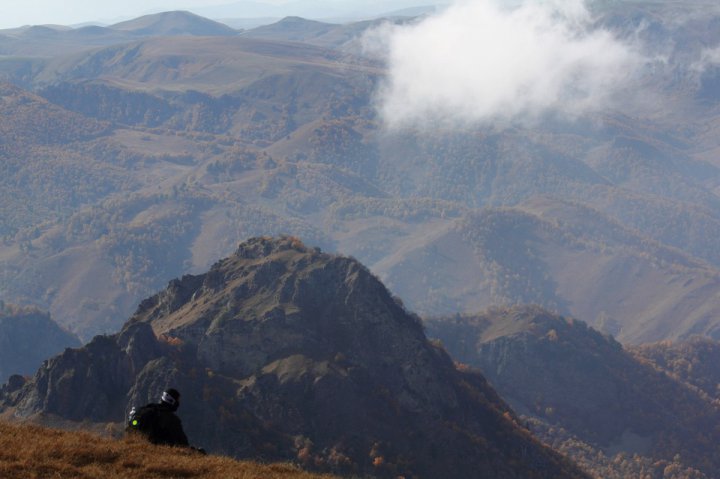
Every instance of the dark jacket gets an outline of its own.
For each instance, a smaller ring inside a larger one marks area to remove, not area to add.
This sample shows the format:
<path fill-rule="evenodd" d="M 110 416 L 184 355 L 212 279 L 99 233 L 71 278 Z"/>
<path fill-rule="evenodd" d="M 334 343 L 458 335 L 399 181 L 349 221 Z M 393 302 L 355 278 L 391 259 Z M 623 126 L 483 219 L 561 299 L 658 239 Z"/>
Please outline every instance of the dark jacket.
<path fill-rule="evenodd" d="M 176 446 L 189 446 L 187 437 L 183 429 L 181 421 L 171 406 L 161 402 L 158 404 L 151 404 L 147 406 L 152 408 L 154 412 L 151 417 L 152 426 L 142 431 L 153 444 L 158 444 Z"/>

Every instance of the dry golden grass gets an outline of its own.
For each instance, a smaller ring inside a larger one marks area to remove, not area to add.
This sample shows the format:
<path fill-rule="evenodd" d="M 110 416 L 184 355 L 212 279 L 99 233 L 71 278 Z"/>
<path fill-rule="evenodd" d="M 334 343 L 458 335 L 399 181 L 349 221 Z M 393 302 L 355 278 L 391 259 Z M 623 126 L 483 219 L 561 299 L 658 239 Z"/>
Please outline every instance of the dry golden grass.
<path fill-rule="evenodd" d="M 173 478 L 226 479 L 331 479 L 331 476 L 306 473 L 289 464 L 263 464 L 236 461 L 225 457 L 201 455 L 188 449 L 156 446 L 150 444 L 140 438 L 128 438 L 118 441 L 82 432 L 70 432 L 44 428 L 32 425 L 17 425 L 0 422 L 0 479 L 88 479 L 92 478 L 115 479 L 169 479 Z"/>

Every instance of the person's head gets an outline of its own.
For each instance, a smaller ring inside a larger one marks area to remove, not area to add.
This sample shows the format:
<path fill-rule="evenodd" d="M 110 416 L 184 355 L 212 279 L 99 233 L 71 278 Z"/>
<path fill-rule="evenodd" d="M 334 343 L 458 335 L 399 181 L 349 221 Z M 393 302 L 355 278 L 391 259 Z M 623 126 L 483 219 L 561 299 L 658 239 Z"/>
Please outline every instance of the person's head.
<path fill-rule="evenodd" d="M 161 402 L 167 405 L 174 411 L 178 409 L 180 402 L 180 394 L 175 388 L 166 389 L 162 394 L 161 398 Z"/>

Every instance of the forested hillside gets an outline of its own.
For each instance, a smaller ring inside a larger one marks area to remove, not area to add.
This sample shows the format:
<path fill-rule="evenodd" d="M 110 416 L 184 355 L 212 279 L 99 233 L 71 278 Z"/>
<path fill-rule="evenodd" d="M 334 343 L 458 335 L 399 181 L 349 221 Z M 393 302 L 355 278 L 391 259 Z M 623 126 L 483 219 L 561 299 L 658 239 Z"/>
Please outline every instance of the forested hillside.
<path fill-rule="evenodd" d="M 439 127 L 429 131 L 420 126 L 388 129 L 378 95 L 387 85 L 388 59 L 367 46 L 388 31 L 408 31 L 425 20 L 401 18 L 341 25 L 290 18 L 254 30 L 234 31 L 191 14 L 158 14 L 124 24 L 88 29 L 29 28 L 3 32 L 0 44 L 8 56 L 0 58 L 4 115 L 0 121 L 3 212 L 0 221 L 0 296 L 8 301 L 39 306 L 83 338 L 116 330 L 143 296 L 179 275 L 202 271 L 252 235 L 288 233 L 327 250 L 351 254 L 364 262 L 419 314 L 446 314 L 530 301 L 578 317 L 629 344 L 698 335 L 717 337 L 720 254 L 714 239 L 720 233 L 717 88 L 715 59 L 717 10 L 698 0 L 682 7 L 688 14 L 680 18 L 675 3 L 634 2 L 631 9 L 618 4 L 591 5 L 597 19 L 592 27 L 638 49 L 638 83 L 619 100 L 572 117 L 550 116 L 544 121 L 511 121 Z"/>
<path fill-rule="evenodd" d="M 457 361 L 482 371 L 498 392 L 544 442 L 563 452 L 598 477 L 607 478 L 635 477 L 716 478 L 719 458 L 713 445 L 718 441 L 720 414 L 716 397 L 707 393 L 699 385 L 713 383 L 712 352 L 718 344 L 708 339 L 686 343 L 651 345 L 626 350 L 615 340 L 592 329 L 580 321 L 557 316 L 535 306 L 493 310 L 477 315 L 457 316 L 431 320 L 426 323 L 430 337 L 438 338 Z"/>

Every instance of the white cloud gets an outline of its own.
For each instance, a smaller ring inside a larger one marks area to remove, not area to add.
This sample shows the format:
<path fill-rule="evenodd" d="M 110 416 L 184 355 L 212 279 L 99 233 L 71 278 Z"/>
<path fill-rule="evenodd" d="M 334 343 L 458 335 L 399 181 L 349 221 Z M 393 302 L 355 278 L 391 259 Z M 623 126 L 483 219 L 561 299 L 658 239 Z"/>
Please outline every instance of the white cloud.
<path fill-rule="evenodd" d="M 498 120 L 527 120 L 549 112 L 574 115 L 599 107 L 629 78 L 640 59 L 630 47 L 615 39 L 609 32 L 590 28 L 592 17 L 581 0 L 525 0 L 510 8 L 501 6 L 498 0 L 466 0 L 457 2 L 448 9 L 417 24 L 383 28 L 373 33 L 376 51 L 379 36 L 383 40 L 389 69 L 387 81 L 379 93 L 382 115 L 390 127 L 442 122 L 482 122 Z"/>
<path fill-rule="evenodd" d="M 720 46 L 712 48 L 707 48 L 702 51 L 700 55 L 700 60 L 694 63 L 692 66 L 693 69 L 701 73 L 705 71 L 707 68 L 716 66 L 720 64 Z"/>

